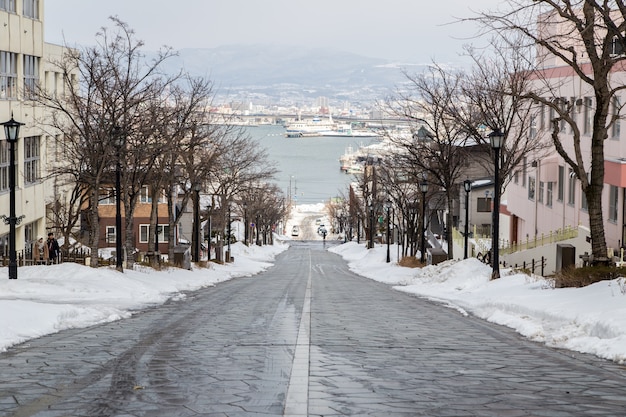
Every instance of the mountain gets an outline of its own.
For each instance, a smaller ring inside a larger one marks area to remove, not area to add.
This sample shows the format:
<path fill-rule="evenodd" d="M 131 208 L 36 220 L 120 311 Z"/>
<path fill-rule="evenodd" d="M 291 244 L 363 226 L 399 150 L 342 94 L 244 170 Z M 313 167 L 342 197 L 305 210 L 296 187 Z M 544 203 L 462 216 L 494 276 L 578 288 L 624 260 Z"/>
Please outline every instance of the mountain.
<path fill-rule="evenodd" d="M 350 53 L 333 50 L 314 48 L 303 48 L 291 46 L 261 45 L 232 45 L 209 49 L 183 49 L 178 52 L 178 56 L 164 62 L 164 70 L 174 73 L 181 68 L 195 76 L 203 76 L 211 79 L 220 91 L 236 92 L 243 90 L 261 92 L 268 95 L 284 94 L 285 90 L 299 93 L 304 96 L 318 96 L 323 95 L 336 98 L 347 98 L 356 95 L 370 96 L 373 92 L 392 91 L 394 87 L 406 81 L 401 71 L 401 67 L 383 59 L 366 57 Z"/>

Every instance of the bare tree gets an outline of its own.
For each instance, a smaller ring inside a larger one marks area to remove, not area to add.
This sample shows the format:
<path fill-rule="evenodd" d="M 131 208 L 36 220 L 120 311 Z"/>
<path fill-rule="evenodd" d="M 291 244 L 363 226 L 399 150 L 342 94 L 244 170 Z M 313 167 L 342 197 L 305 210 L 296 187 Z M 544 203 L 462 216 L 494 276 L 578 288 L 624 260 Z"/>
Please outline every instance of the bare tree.
<path fill-rule="evenodd" d="M 409 175 L 416 184 L 422 177 L 430 183 L 429 191 L 431 195 L 439 189 L 444 193 L 447 209 L 445 236 L 448 246 L 447 254 L 449 259 L 453 258 L 452 226 L 453 222 L 453 202 L 457 197 L 465 160 L 465 146 L 468 134 L 463 125 L 459 124 L 449 110 L 451 103 L 460 102 L 462 74 L 449 72 L 436 65 L 430 67 L 428 71 L 422 74 L 412 75 L 404 72 L 409 84 L 406 91 L 398 90 L 397 95 L 389 104 L 390 109 L 395 107 L 398 115 L 409 120 L 413 134 L 410 138 L 389 136 L 400 149 L 397 155 L 405 167 L 410 167 Z"/>
<path fill-rule="evenodd" d="M 606 260 L 607 253 L 602 208 L 602 193 L 604 181 L 604 141 L 608 136 L 608 131 L 618 118 L 619 111 L 611 113 L 611 107 L 615 102 L 618 93 L 626 87 L 623 83 L 616 81 L 611 74 L 621 66 L 626 57 L 623 53 L 614 54 L 616 44 L 622 52 L 626 49 L 626 6 L 622 0 L 598 2 L 591 0 L 537 0 L 532 2 L 509 0 L 510 10 L 482 13 L 472 19 L 479 21 L 503 39 L 519 35 L 537 47 L 537 67 L 533 73 L 537 78 L 537 92 L 526 95 L 554 110 L 555 116 L 552 121 L 551 137 L 552 143 L 559 154 L 571 168 L 580 182 L 587 201 L 591 235 L 592 252 L 595 259 Z M 590 140 L 584 139 L 577 121 L 571 117 L 570 106 L 560 102 L 559 86 L 544 74 L 548 62 L 569 67 L 578 79 L 589 89 L 595 100 Z M 572 133 L 566 136 L 560 126 L 562 119 L 571 127 Z M 584 157 L 585 153 L 591 156 L 588 162 Z"/>

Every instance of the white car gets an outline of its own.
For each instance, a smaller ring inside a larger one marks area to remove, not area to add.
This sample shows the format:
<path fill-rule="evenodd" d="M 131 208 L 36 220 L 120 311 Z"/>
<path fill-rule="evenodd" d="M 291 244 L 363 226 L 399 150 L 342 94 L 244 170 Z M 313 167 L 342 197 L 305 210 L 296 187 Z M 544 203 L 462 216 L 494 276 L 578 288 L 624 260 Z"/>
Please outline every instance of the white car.
<path fill-rule="evenodd" d="M 292 228 L 291 236 L 295 236 L 295 237 L 299 236 L 299 227 L 296 225 L 295 224 Z"/>

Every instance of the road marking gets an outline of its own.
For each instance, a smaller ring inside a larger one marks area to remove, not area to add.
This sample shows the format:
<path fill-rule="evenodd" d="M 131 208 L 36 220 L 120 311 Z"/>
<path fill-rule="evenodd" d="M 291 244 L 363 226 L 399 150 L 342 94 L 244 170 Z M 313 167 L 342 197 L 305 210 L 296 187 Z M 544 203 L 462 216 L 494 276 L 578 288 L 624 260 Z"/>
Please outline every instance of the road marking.
<path fill-rule="evenodd" d="M 300 323 L 297 337 L 293 363 L 289 383 L 283 416 L 288 417 L 294 417 L 307 416 L 308 412 L 309 363 L 310 349 L 311 301 L 311 291 L 312 269 L 311 253 L 309 250 L 309 273 L 304 300 Z"/>

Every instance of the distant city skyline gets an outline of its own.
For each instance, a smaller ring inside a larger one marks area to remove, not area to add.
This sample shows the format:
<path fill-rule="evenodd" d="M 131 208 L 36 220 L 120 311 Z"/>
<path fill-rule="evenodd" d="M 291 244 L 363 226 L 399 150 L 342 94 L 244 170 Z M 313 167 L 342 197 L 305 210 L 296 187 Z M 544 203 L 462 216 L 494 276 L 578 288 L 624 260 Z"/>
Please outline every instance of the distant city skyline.
<path fill-rule="evenodd" d="M 193 48 L 214 48 L 219 46 L 237 44 L 282 44 L 331 49 L 391 60 L 418 63 L 463 61 L 459 58 L 464 44 L 479 42 L 473 39 L 477 32 L 476 26 L 464 23 L 452 23 L 458 18 L 473 16 L 473 11 L 496 9 L 503 0 L 449 0 L 441 2 L 424 2 L 401 0 L 376 1 L 372 0 L 319 0 L 312 2 L 285 0 L 187 0 L 177 3 L 161 0 L 109 0 L 105 2 L 78 0 L 44 0 L 45 41 L 54 43 L 72 46 L 92 44 L 100 28 L 112 26 L 108 16 L 117 16 L 135 31 L 138 39 L 144 41 L 146 50 L 155 50 L 166 44 L 176 49 Z"/>

